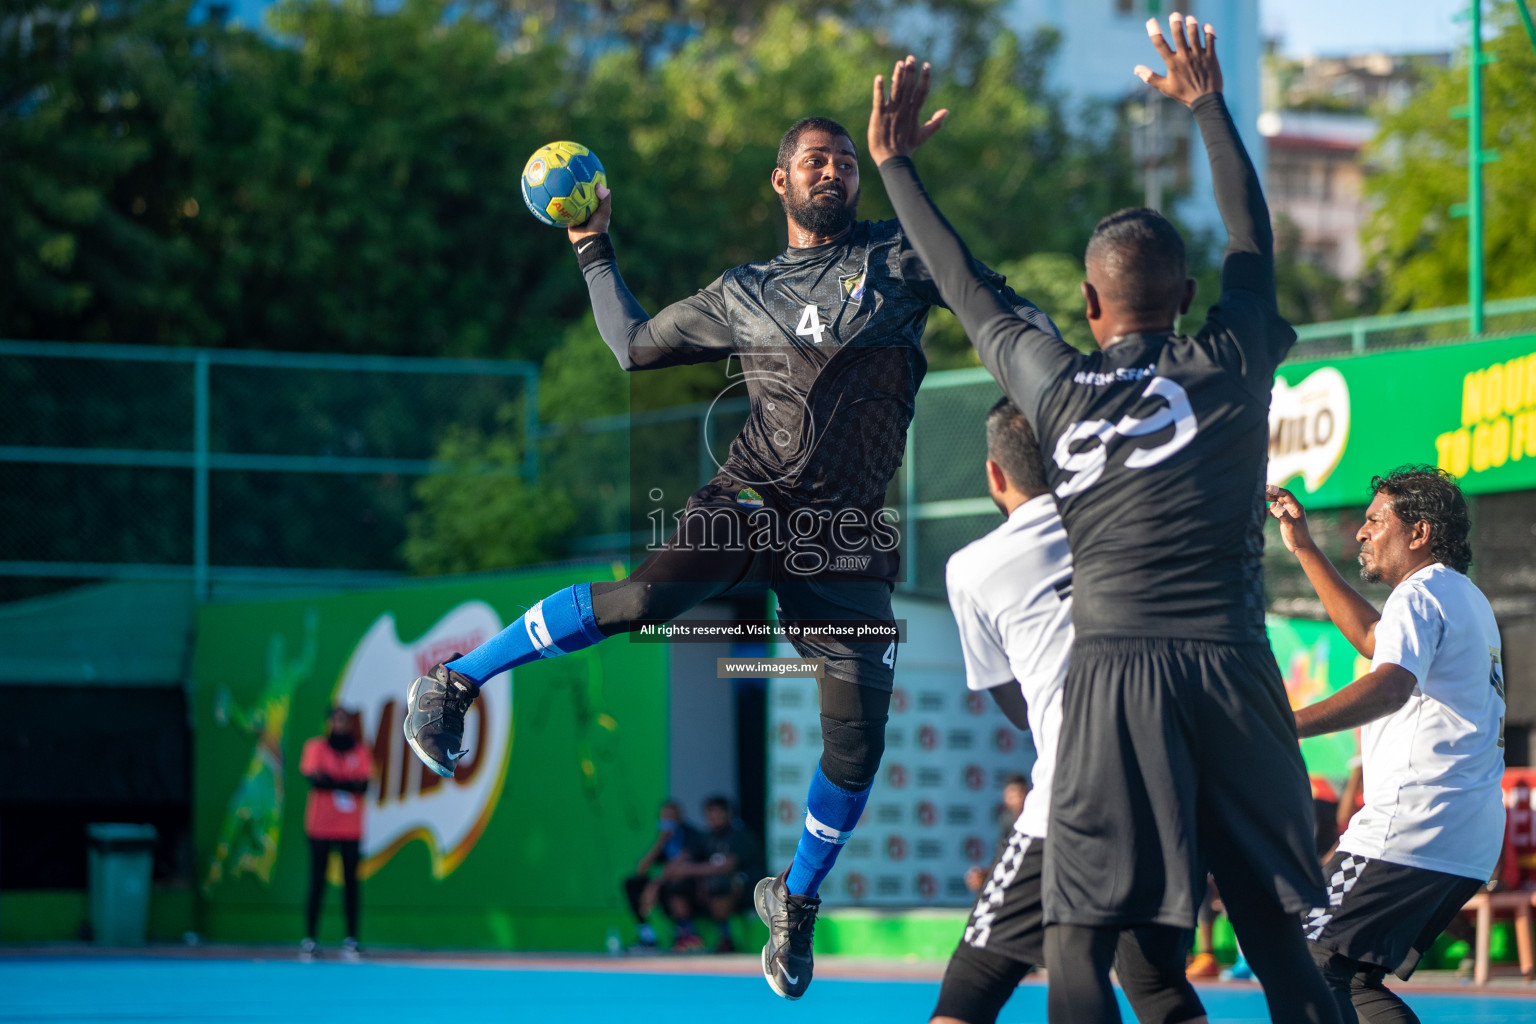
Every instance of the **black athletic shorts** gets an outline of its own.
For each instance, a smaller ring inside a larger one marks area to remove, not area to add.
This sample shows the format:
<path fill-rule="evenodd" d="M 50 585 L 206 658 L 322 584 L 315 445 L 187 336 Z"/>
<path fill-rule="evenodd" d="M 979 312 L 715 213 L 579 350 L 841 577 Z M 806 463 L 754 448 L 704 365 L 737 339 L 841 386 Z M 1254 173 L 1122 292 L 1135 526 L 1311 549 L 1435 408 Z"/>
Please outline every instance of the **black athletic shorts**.
<path fill-rule="evenodd" d="M 1240 861 L 1248 878 L 1297 915 L 1323 902 L 1322 880 L 1315 850 L 1312 796 L 1283 683 L 1269 646 L 1169 639 L 1080 637 L 1074 642 L 1066 682 L 1043 882 L 1045 922 L 1126 928 L 1154 924 L 1190 929 L 1195 925 L 1209 870 L 1224 889 L 1224 867 Z"/>
<path fill-rule="evenodd" d="M 717 567 L 725 578 L 713 597 L 773 590 L 777 598 L 780 619 L 787 622 L 891 623 L 895 555 L 875 553 L 867 564 L 857 561 L 863 555 L 849 554 L 823 534 L 801 529 L 799 537 L 790 529 L 796 522 L 794 515 L 779 512 L 756 491 L 721 474 L 690 497 L 684 514 L 704 517 L 684 521 L 666 547 L 649 557 L 647 578 L 685 579 L 689 574 L 712 573 Z M 824 659 L 824 672 L 838 679 L 888 692 L 893 689 L 894 667 L 899 644 L 888 639 L 870 643 L 824 637 L 791 640 L 800 657 Z M 756 546 L 748 542 L 762 529 L 757 513 L 772 512 L 787 529 L 774 542 Z M 832 559 L 855 558 L 843 572 L 833 567 Z M 735 548 L 710 558 L 707 548 Z M 668 559 L 669 549 L 686 544 L 675 559 Z M 821 529 L 826 529 L 827 517 L 813 517 Z M 675 563 L 677 572 L 669 575 L 669 562 Z"/>
<path fill-rule="evenodd" d="M 1473 878 L 1367 858 L 1340 850 L 1334 854 L 1324 869 L 1328 897 L 1302 917 L 1306 939 L 1347 959 L 1389 970 L 1406 981 L 1418 966 L 1421 956 L 1484 883 Z"/>

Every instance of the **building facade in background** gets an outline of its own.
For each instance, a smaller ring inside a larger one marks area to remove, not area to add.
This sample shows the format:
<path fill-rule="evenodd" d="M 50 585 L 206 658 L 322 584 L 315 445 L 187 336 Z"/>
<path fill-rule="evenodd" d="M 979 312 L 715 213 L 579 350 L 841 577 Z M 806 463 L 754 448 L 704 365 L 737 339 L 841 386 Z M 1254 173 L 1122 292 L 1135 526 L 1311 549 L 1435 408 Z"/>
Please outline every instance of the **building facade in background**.
<path fill-rule="evenodd" d="M 1003 13 L 1005 24 L 1023 35 L 1045 27 L 1059 32 L 1061 41 L 1051 70 L 1051 86 L 1067 95 L 1069 111 L 1078 116 L 1095 107 L 1125 111 L 1133 124 L 1132 153 L 1150 204 L 1173 214 L 1191 228 L 1221 234 L 1221 223 L 1212 192 L 1209 165 L 1189 111 L 1180 104 L 1152 98 L 1156 93 L 1134 76 L 1132 69 L 1139 63 L 1161 70 L 1161 62 L 1148 40 L 1145 23 L 1150 16 L 1163 20 L 1174 9 L 1217 27 L 1225 97 L 1243 141 L 1262 176 L 1266 139 L 1258 132 L 1262 51 L 1258 0 L 1195 0 L 1176 4 L 1159 0 L 1012 0 Z"/>
<path fill-rule="evenodd" d="M 1363 187 L 1372 161 L 1390 159 L 1392 154 L 1371 152 L 1368 148 L 1377 131 L 1379 114 L 1399 109 L 1411 100 L 1427 69 L 1449 66 L 1450 54 L 1390 55 L 1380 53 L 1291 60 L 1272 54 L 1264 60 L 1261 93 L 1264 110 L 1256 125 L 1267 141 L 1268 169 L 1265 190 L 1278 228 L 1282 217 L 1297 231 L 1297 255 L 1348 282 L 1358 279 L 1365 269 L 1367 255 L 1360 235 L 1371 210 Z"/>

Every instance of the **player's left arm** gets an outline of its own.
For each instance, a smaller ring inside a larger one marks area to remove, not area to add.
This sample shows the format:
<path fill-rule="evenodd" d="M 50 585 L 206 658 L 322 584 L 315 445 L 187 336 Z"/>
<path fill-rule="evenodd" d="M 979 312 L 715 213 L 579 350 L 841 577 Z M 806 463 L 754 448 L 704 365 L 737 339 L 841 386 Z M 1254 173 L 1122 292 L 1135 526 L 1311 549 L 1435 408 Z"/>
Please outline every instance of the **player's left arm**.
<path fill-rule="evenodd" d="M 1399 585 L 1389 597 L 1376 624 L 1372 671 L 1325 700 L 1297 712 L 1298 734 L 1302 737 L 1355 728 L 1397 711 L 1412 695 L 1425 674 L 1444 635 L 1445 621 L 1442 609 L 1428 594 L 1416 587 Z"/>
<path fill-rule="evenodd" d="M 1401 665 L 1385 662 L 1323 701 L 1300 709 L 1295 714 L 1298 737 L 1303 738 L 1356 728 L 1391 714 L 1403 706 L 1417 687 L 1417 678 Z"/>
<path fill-rule="evenodd" d="M 930 68 L 909 57 L 897 63 L 892 73 L 890 97 L 886 96 L 884 76 L 876 76 L 868 137 L 871 158 L 876 162 L 905 235 L 923 261 L 945 305 L 957 315 L 987 369 L 1031 422 L 1039 423 L 1038 414 L 1047 393 L 1078 356 L 1062 339 L 1052 325 L 1044 329 L 1033 316 L 1021 315 L 993 283 L 980 274 L 968 248 L 927 195 L 909 155 L 937 131 L 949 113 L 942 109 L 921 123 L 921 109 L 929 88 Z"/>
<path fill-rule="evenodd" d="M 1158 74 L 1145 65 L 1136 65 L 1134 73 L 1161 93 L 1190 107 L 1208 155 L 1216 203 L 1228 236 L 1221 272 L 1221 294 L 1210 318 L 1223 323 L 1240 318 L 1242 323 L 1227 323 L 1239 343 L 1261 345 L 1270 373 L 1295 341 L 1295 332 L 1279 317 L 1275 276 L 1274 239 L 1269 211 L 1256 172 L 1224 100 L 1222 75 L 1216 53 L 1215 28 L 1174 12 L 1169 18 L 1171 45 L 1155 17 L 1145 24 L 1153 46 L 1166 62 L 1166 75 Z M 1245 306 L 1251 313 L 1239 312 Z"/>
<path fill-rule="evenodd" d="M 1022 731 L 1031 731 L 1028 719 L 1028 706 L 1021 687 L 1017 680 L 1009 679 L 1008 681 L 988 688 L 987 692 L 992 696 L 994 702 L 1013 725 Z"/>
<path fill-rule="evenodd" d="M 728 358 L 734 349 L 734 335 L 725 312 L 720 279 L 686 299 L 666 306 L 652 318 L 629 290 L 620 273 L 608 228 L 611 218 L 612 192 L 601 187 L 599 208 L 588 221 L 567 230 L 586 284 L 600 335 L 625 371 L 716 361 Z"/>

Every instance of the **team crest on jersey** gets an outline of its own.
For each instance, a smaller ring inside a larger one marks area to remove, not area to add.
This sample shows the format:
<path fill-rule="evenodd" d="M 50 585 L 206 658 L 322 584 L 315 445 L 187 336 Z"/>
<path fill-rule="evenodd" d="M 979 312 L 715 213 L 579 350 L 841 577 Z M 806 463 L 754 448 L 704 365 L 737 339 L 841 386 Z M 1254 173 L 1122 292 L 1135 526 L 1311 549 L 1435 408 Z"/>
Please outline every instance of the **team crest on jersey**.
<path fill-rule="evenodd" d="M 749 487 L 744 487 L 737 493 L 736 500 L 740 506 L 751 509 L 757 509 L 764 507 L 764 501 L 760 493 Z"/>
<path fill-rule="evenodd" d="M 838 279 L 845 302 L 850 300 L 856 302 L 861 301 L 863 297 L 866 273 L 861 270 L 859 273 L 843 276 Z"/>

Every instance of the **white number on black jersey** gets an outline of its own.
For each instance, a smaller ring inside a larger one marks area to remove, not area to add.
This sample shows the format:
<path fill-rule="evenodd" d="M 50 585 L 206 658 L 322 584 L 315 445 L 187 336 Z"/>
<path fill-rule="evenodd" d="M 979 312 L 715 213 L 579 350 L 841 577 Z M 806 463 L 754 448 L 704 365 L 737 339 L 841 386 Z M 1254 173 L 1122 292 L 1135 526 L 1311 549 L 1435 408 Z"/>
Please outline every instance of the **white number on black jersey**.
<path fill-rule="evenodd" d="M 822 340 L 822 335 L 826 328 L 820 321 L 818 307 L 813 304 L 806 304 L 796 329 L 796 334 L 800 336 L 811 336 L 815 344 L 820 344 Z"/>
<path fill-rule="evenodd" d="M 1124 464 L 1129 469 L 1145 468 L 1162 462 L 1189 444 L 1197 434 L 1197 424 L 1186 391 L 1170 378 L 1152 377 L 1141 398 L 1162 398 L 1166 403 L 1148 416 L 1136 417 L 1128 414 L 1112 425 L 1106 420 L 1086 420 L 1073 424 L 1059 437 L 1053 453 L 1057 465 L 1064 471 L 1077 474 L 1057 485 L 1054 493 L 1062 498 L 1085 491 L 1100 478 L 1107 464 L 1110 446 L 1119 438 L 1136 438 L 1159 432 L 1170 426 L 1174 428 L 1173 436 L 1161 444 L 1148 448 L 1137 448 L 1126 457 Z M 1073 452 L 1074 446 L 1087 442 L 1087 447 Z"/>

